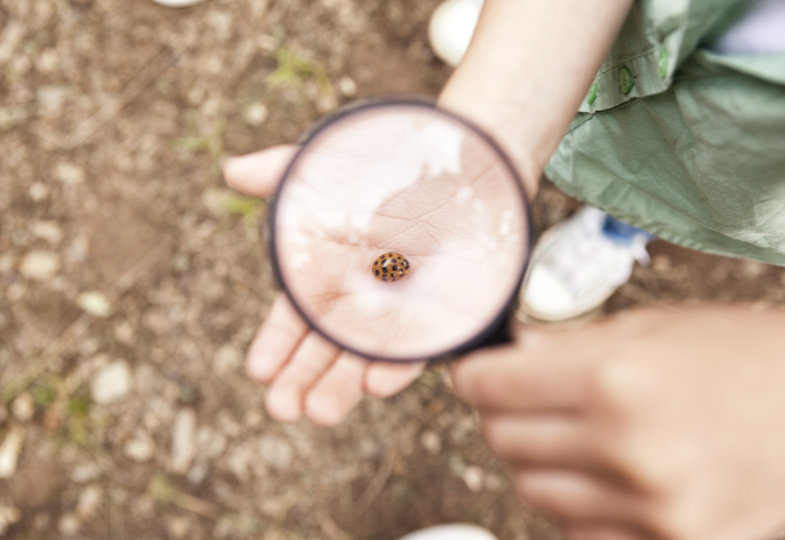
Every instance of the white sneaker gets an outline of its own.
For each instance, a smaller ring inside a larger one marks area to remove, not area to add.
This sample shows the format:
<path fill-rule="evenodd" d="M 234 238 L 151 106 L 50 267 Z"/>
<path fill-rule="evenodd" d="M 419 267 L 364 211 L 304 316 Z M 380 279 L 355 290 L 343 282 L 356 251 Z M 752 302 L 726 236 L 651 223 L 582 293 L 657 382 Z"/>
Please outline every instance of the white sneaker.
<path fill-rule="evenodd" d="M 570 218 L 546 231 L 535 247 L 527 274 L 524 280 L 519 297 L 519 315 L 542 321 L 558 321 L 570 319 L 589 312 L 599 307 L 623 284 L 629 280 L 635 262 L 647 264 L 649 259 L 646 247 L 649 237 L 643 233 L 634 235 L 631 239 L 629 245 L 612 240 L 602 232 L 606 214 L 596 208 L 585 206 Z"/>
<path fill-rule="evenodd" d="M 465 524 L 451 524 L 447 525 L 442 525 L 426 528 L 403 536 L 398 540 L 498 540 L 498 538 L 485 529 L 477 526 Z"/>
<path fill-rule="evenodd" d="M 171 7 L 187 7 L 195 5 L 203 2 L 207 0 L 153 0 L 154 2 L 164 6 Z"/>
<path fill-rule="evenodd" d="M 483 2 L 483 0 L 444 0 L 434 11 L 431 17 L 429 27 L 429 38 L 431 46 L 437 56 L 450 66 L 455 66 L 459 63 L 468 47 L 476 25 Z"/>

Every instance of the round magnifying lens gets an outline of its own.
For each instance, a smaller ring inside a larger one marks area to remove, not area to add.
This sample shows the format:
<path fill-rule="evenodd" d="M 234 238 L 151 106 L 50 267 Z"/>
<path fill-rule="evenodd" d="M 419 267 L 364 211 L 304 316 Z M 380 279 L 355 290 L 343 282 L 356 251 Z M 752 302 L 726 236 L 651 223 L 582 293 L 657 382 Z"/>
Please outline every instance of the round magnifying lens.
<path fill-rule="evenodd" d="M 388 99 L 358 104 L 327 118 L 311 131 L 285 173 L 274 200 L 271 215 L 272 262 L 289 300 L 312 328 L 342 348 L 371 359 L 398 362 L 435 360 L 483 341 L 504 321 L 522 280 L 531 245 L 530 209 L 517 172 L 496 143 L 472 124 L 423 100 Z"/>

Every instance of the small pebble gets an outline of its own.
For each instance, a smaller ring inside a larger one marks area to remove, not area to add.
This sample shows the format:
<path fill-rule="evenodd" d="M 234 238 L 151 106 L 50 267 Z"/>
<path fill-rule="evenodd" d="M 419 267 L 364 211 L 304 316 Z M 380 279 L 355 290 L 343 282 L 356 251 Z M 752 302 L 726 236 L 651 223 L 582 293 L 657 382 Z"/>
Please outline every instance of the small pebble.
<path fill-rule="evenodd" d="M 485 473 L 479 466 L 469 465 L 464 470 L 462 474 L 462 478 L 465 484 L 469 489 L 471 491 L 476 492 L 480 490 L 483 486 Z"/>
<path fill-rule="evenodd" d="M 174 516 L 167 519 L 166 524 L 166 528 L 170 535 L 176 539 L 181 539 L 186 538 L 190 528 L 190 524 L 187 518 L 183 516 Z"/>
<path fill-rule="evenodd" d="M 27 392 L 22 392 L 13 402 L 11 408 L 12 412 L 17 419 L 22 422 L 26 422 L 32 418 L 35 412 L 35 403 L 31 394 Z"/>
<path fill-rule="evenodd" d="M 61 516 L 58 522 L 58 529 L 60 533 L 64 536 L 72 536 L 76 534 L 79 530 L 80 526 L 80 522 L 76 514 L 72 513 L 66 513 Z"/>
<path fill-rule="evenodd" d="M 18 522 L 21 517 L 21 513 L 19 509 L 14 506 L 4 505 L 0 505 L 0 536 L 4 536 L 10 526 Z"/>
<path fill-rule="evenodd" d="M 155 2 L 163 6 L 172 7 L 188 7 L 196 5 L 201 3 L 206 0 L 152 0 Z"/>
<path fill-rule="evenodd" d="M 33 235 L 46 241 L 52 244 L 57 244 L 63 239 L 63 232 L 56 222 L 52 221 L 36 221 L 30 225 L 30 230 Z"/>
<path fill-rule="evenodd" d="M 36 70 L 43 73 L 52 73 L 58 66 L 59 60 L 56 48 L 49 47 L 44 49 L 38 53 L 35 63 Z"/>
<path fill-rule="evenodd" d="M 132 385 L 132 374 L 127 362 L 120 360 L 111 363 L 103 367 L 96 373 L 91 381 L 91 395 L 94 401 L 100 404 L 109 404 L 117 401 L 123 398 L 130 392 Z"/>
<path fill-rule="evenodd" d="M 78 484 L 86 483 L 96 479 L 100 476 L 102 471 L 99 465 L 94 462 L 85 462 L 76 465 L 72 470 L 70 476 L 71 481 Z"/>
<path fill-rule="evenodd" d="M 186 473 L 193 460 L 196 455 L 196 415 L 193 409 L 187 408 L 179 410 L 175 417 L 172 429 L 172 438 L 170 458 L 169 462 L 170 470 L 178 474 L 182 474 Z"/>
<path fill-rule="evenodd" d="M 338 84 L 339 91 L 346 97 L 352 98 L 356 96 L 358 91 L 357 86 L 355 82 L 350 76 L 344 76 L 339 79 Z"/>
<path fill-rule="evenodd" d="M 205 462 L 196 462 L 190 469 L 186 475 L 188 482 L 194 486 L 202 484 L 206 479 L 209 474 L 209 465 Z"/>
<path fill-rule="evenodd" d="M 258 127 L 265 123 L 268 116 L 269 112 L 265 104 L 261 102 L 255 102 L 246 107 L 243 113 L 243 118 L 247 124 L 253 127 Z"/>
<path fill-rule="evenodd" d="M 61 161 L 55 165 L 53 173 L 54 173 L 54 177 L 63 183 L 70 185 L 83 183 L 85 179 L 85 173 L 83 169 L 74 163 Z"/>
<path fill-rule="evenodd" d="M 766 273 L 770 267 L 763 263 L 750 260 L 745 260 L 740 262 L 741 271 L 744 277 L 749 280 L 758 279 Z"/>
<path fill-rule="evenodd" d="M 420 437 L 420 441 L 423 447 L 432 455 L 437 455 L 441 451 L 442 445 L 440 437 L 435 432 L 430 430 L 427 430 L 422 433 Z"/>
<path fill-rule="evenodd" d="M 35 182 L 30 185 L 28 191 L 28 195 L 34 202 L 38 202 L 42 200 L 48 196 L 50 189 L 47 185 L 41 182 Z"/>
<path fill-rule="evenodd" d="M 83 520 L 89 519 L 96 514 L 103 497 L 103 491 L 97 486 L 89 486 L 81 492 L 77 501 L 76 510 L 77 515 Z"/>
<path fill-rule="evenodd" d="M 65 104 L 68 98 L 69 89 L 63 86 L 53 85 L 46 85 L 38 88 L 36 92 L 36 96 L 38 104 L 38 111 L 41 116 L 47 118 L 52 118 L 63 113 L 62 112 Z M 55 176 L 60 179 L 55 168 Z M 68 180 L 61 180 L 65 182 Z"/>
<path fill-rule="evenodd" d="M 123 447 L 124 454 L 131 459 L 138 462 L 145 462 L 150 460 L 153 456 L 155 452 L 155 444 L 151 437 L 144 431 L 138 431 L 133 438 L 127 441 Z"/>
<path fill-rule="evenodd" d="M 34 250 L 25 255 L 20 265 L 20 273 L 26 278 L 39 281 L 45 281 L 54 277 L 60 268 L 60 261 L 57 255 L 52 252 L 40 250 Z"/>
<path fill-rule="evenodd" d="M 6 435 L 5 439 L 0 444 L 0 478 L 4 479 L 11 478 L 16 471 L 17 464 L 19 455 L 21 451 L 24 439 L 24 431 L 19 428 L 12 428 Z"/>
<path fill-rule="evenodd" d="M 86 312 L 94 316 L 104 318 L 108 317 L 111 313 L 111 305 L 107 297 L 102 293 L 98 291 L 89 291 L 80 294 L 77 298 L 77 305 Z"/>

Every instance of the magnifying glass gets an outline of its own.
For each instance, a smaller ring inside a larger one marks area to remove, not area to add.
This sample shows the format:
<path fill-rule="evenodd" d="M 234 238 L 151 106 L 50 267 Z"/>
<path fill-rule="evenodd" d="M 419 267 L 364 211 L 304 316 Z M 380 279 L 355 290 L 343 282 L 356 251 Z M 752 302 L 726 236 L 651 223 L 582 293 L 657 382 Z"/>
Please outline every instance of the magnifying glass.
<path fill-rule="evenodd" d="M 509 158 L 490 137 L 466 120 L 427 101 L 409 98 L 389 98 L 361 102 L 324 119 L 310 130 L 280 182 L 271 209 L 271 253 L 274 270 L 291 303 L 311 328 L 341 348 L 370 359 L 393 362 L 431 361 L 469 350 L 503 333 L 527 263 L 533 239 L 529 208 L 521 181 Z"/>

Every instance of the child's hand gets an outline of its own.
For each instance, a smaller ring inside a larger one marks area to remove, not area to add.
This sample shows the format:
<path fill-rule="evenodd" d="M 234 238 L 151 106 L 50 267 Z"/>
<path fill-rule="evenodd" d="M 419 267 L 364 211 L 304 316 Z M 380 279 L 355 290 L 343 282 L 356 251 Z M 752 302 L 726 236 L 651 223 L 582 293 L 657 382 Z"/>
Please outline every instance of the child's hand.
<path fill-rule="evenodd" d="M 521 327 L 517 344 L 476 352 L 453 366 L 452 375 L 457 394 L 479 408 L 485 436 L 492 449 L 511 464 L 518 491 L 526 501 L 562 519 L 570 539 L 614 540 L 647 539 L 690 540 L 740 540 L 767 538 L 783 531 L 785 490 L 785 390 L 785 357 L 782 334 L 785 313 L 728 307 L 673 310 L 649 309 L 625 313 L 604 322 L 566 331 Z"/>
<path fill-rule="evenodd" d="M 305 415 L 318 424 L 330 425 L 338 423 L 366 392 L 375 396 L 384 397 L 397 393 L 413 381 L 423 369 L 423 364 L 402 365 L 371 363 L 337 348 L 309 329 L 283 295 L 279 295 L 267 319 L 260 329 L 248 353 L 247 368 L 250 375 L 261 382 L 271 384 L 265 400 L 270 414 L 279 421 L 294 421 Z M 272 194 L 283 171 L 297 149 L 293 146 L 278 146 L 265 151 L 229 160 L 223 169 L 227 182 L 237 190 L 250 195 L 266 197 Z"/>

